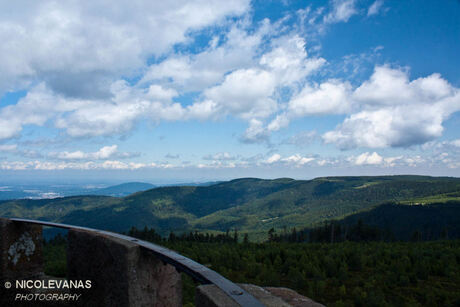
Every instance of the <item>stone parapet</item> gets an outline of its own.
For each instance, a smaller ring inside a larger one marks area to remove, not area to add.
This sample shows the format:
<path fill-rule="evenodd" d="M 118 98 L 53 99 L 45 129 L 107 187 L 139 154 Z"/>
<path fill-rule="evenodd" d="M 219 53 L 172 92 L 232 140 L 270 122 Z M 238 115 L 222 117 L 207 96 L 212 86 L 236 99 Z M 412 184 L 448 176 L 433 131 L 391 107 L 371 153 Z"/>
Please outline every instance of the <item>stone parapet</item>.
<path fill-rule="evenodd" d="M 170 265 L 164 264 L 157 258 L 134 243 L 114 237 L 81 230 L 69 230 L 68 237 L 68 280 L 91 280 L 91 289 L 85 289 L 82 294 L 82 303 L 87 306 L 182 306 L 182 288 L 180 274 Z"/>
<path fill-rule="evenodd" d="M 239 284 L 239 286 L 252 295 L 267 307 L 324 307 L 324 305 L 318 303 L 290 289 L 284 288 L 268 287 L 264 287 L 248 284 Z M 198 307 L 239 307 L 239 305 L 215 285 L 201 285 L 196 288 L 195 305 Z"/>

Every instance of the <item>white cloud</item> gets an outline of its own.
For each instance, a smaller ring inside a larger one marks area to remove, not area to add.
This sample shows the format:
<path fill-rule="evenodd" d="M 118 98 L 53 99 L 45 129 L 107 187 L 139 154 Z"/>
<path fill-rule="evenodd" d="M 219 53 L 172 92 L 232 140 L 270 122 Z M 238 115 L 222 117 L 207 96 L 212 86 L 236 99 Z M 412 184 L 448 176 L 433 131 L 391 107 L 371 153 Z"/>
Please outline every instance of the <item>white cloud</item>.
<path fill-rule="evenodd" d="M 249 0 L 217 1 L 206 1 L 202 0 L 188 1 L 182 0 L 164 3 L 148 1 L 140 1 L 126 5 L 117 1 L 107 5 L 106 1 L 98 0 L 86 2 L 44 0 L 37 2 L 24 1 L 4 2 L 0 4 L 0 63 L 0 93 L 20 87 L 36 79 L 45 80 L 53 90 L 70 96 L 100 97 L 107 94 L 106 84 L 121 74 L 128 74 L 137 69 L 142 68 L 147 58 L 152 55 L 159 56 L 169 51 L 174 44 L 185 42 L 189 39 L 189 32 L 221 22 L 228 16 L 237 16 L 249 11 Z"/>
<path fill-rule="evenodd" d="M 277 80 L 278 86 L 286 86 L 303 80 L 307 76 L 322 66 L 326 61 L 322 58 L 308 58 L 305 48 L 306 43 L 304 39 L 297 35 L 289 36 L 283 36 L 272 41 L 272 50 L 264 54 L 260 59 L 259 63 L 274 74 Z"/>
<path fill-rule="evenodd" d="M 241 140 L 245 143 L 262 143 L 268 141 L 269 133 L 269 132 L 264 126 L 262 121 L 255 119 L 251 119 L 249 122 L 249 126 L 245 131 L 241 138 Z"/>
<path fill-rule="evenodd" d="M 387 66 L 377 66 L 369 81 L 365 81 L 362 85 L 355 90 L 354 97 L 357 101 L 373 106 L 395 105 L 423 103 L 429 103 L 453 96 L 458 90 L 454 88 L 438 74 L 433 74 L 427 77 L 410 81 L 407 72 L 397 69 L 393 69 Z"/>
<path fill-rule="evenodd" d="M 109 161 L 104 161 L 101 166 L 102 168 L 107 169 L 129 169 L 130 167 L 130 165 L 126 163 L 120 161 L 112 160 L 107 160 Z M 146 166 L 143 164 L 135 164 L 133 168 L 134 169 Z"/>
<path fill-rule="evenodd" d="M 359 165 L 378 165 L 382 163 L 383 161 L 383 159 L 378 153 L 374 152 L 371 155 L 369 152 L 365 152 L 354 159 L 354 164 Z"/>
<path fill-rule="evenodd" d="M 460 139 L 457 139 L 452 141 L 449 143 L 456 147 L 460 148 Z"/>
<path fill-rule="evenodd" d="M 458 168 L 460 167 L 460 156 L 457 151 L 454 151 L 449 153 L 447 152 L 438 153 L 433 156 L 433 160 L 437 162 L 441 162 L 449 168 L 453 169 Z"/>
<path fill-rule="evenodd" d="M 384 160 L 384 164 L 390 167 L 393 167 L 397 164 L 395 163 L 403 159 L 403 156 L 397 156 L 395 157 L 385 157 Z"/>
<path fill-rule="evenodd" d="M 5 170 L 24 170 L 29 168 L 31 164 L 31 162 L 13 161 L 2 161 L 4 162 L 0 162 L 0 169 Z"/>
<path fill-rule="evenodd" d="M 422 157 L 418 155 L 417 156 L 409 157 L 405 158 L 404 161 L 407 165 L 411 167 L 415 167 L 420 164 L 424 163 L 426 160 Z"/>
<path fill-rule="evenodd" d="M 208 99 L 216 103 L 228 112 L 246 119 L 257 117 L 266 117 L 271 114 L 277 109 L 277 102 L 271 98 L 274 92 L 276 85 L 276 80 L 274 75 L 264 70 L 256 69 L 242 69 L 231 73 L 226 76 L 224 82 L 219 85 L 206 90 L 203 95 Z"/>
<path fill-rule="evenodd" d="M 173 89 L 167 88 L 163 88 L 161 85 L 151 84 L 146 94 L 146 98 L 148 98 L 155 101 L 159 101 L 168 102 L 172 100 L 175 97 L 179 95 L 177 91 Z"/>
<path fill-rule="evenodd" d="M 222 109 L 221 108 L 217 103 L 211 100 L 206 100 L 199 102 L 195 102 L 195 103 L 187 107 L 187 118 L 193 119 L 204 120 L 213 119 L 223 115 L 218 112 Z"/>
<path fill-rule="evenodd" d="M 292 116 L 301 117 L 306 115 L 325 114 L 336 114 L 345 113 L 351 110 L 351 101 L 350 97 L 351 89 L 351 85 L 346 82 L 341 82 L 337 80 L 330 80 L 318 85 L 317 84 L 312 87 L 306 85 L 301 92 L 292 98 L 289 102 L 289 111 Z"/>
<path fill-rule="evenodd" d="M 236 157 L 235 157 L 231 155 L 227 152 L 222 152 L 212 155 L 208 155 L 203 157 L 204 160 L 210 160 L 223 161 L 227 161 L 236 160 Z"/>
<path fill-rule="evenodd" d="M 49 157 L 62 160 L 103 160 L 116 157 L 117 158 L 129 158 L 134 156 L 134 154 L 123 152 L 122 153 L 118 152 L 118 145 L 113 145 L 111 146 L 105 146 L 101 148 L 95 152 L 89 152 L 91 153 L 80 151 L 81 150 L 70 152 L 66 151 L 60 152 L 50 152 L 48 155 Z"/>
<path fill-rule="evenodd" d="M 251 33 L 244 29 L 244 25 L 238 24 L 234 25 L 225 35 L 224 39 L 220 39 L 216 36 L 205 50 L 196 54 L 175 55 L 171 56 L 159 63 L 151 65 L 148 70 L 142 78 L 141 83 L 157 82 L 186 91 L 201 91 L 222 81 L 225 73 L 238 69 L 247 68 L 253 66 L 257 51 L 265 35 L 275 30 L 268 20 L 264 20 L 262 24 L 255 32 Z"/>
<path fill-rule="evenodd" d="M 89 162 L 61 162 L 39 161 L 36 160 L 27 162 L 17 161 L 6 161 L 0 162 L 0 170 L 13 170 L 17 171 L 24 170 L 99 170 L 103 169 L 112 170 L 132 170 L 154 168 L 159 168 L 163 169 L 176 167 L 174 165 L 168 164 L 145 163 L 127 162 L 123 162 L 116 160 L 108 160 L 101 162 L 87 161 Z"/>
<path fill-rule="evenodd" d="M 141 117 L 146 116 L 152 113 L 151 109 L 158 105 L 165 106 L 163 113 L 158 112 L 154 115 L 166 116 L 171 106 L 162 102 L 154 101 L 149 101 L 147 97 L 143 97 L 143 93 L 134 89 L 129 87 L 125 82 L 121 81 L 112 85 L 113 98 L 108 101 L 90 101 L 85 105 L 66 114 L 59 116 L 56 121 L 56 128 L 65 129 L 68 134 L 75 137 L 121 134 L 131 130 L 136 120 Z"/>
<path fill-rule="evenodd" d="M 271 164 L 277 162 L 281 159 L 281 155 L 277 154 L 273 154 L 273 155 L 269 157 L 266 161 L 266 163 Z"/>
<path fill-rule="evenodd" d="M 163 47 L 154 44 L 148 39 L 147 47 L 142 44 L 136 54 L 137 64 L 131 61 L 124 68 L 121 54 L 113 55 L 123 67 L 115 69 L 109 75 L 101 68 L 110 66 L 111 58 L 102 57 L 105 61 L 101 67 L 91 52 L 103 52 L 96 48 L 111 48 L 112 52 L 124 47 L 113 41 L 111 36 L 105 37 L 105 41 L 98 36 L 81 38 L 78 31 L 83 27 L 80 12 L 97 8 L 98 2 L 88 6 L 75 4 L 74 10 L 68 11 L 68 7 L 44 3 L 45 7 L 54 9 L 53 18 L 58 18 L 69 27 L 56 34 L 55 48 L 66 51 L 69 58 L 77 57 L 71 64 L 65 59 L 66 69 L 60 67 L 60 54 L 48 60 L 54 73 L 43 72 L 36 78 L 44 81 L 35 86 L 17 104 L 0 109 L 0 140 L 19 136 L 25 125 L 43 126 L 49 122 L 73 137 L 87 137 L 117 135 L 125 135 L 133 129 L 139 120 L 147 119 L 157 123 L 163 121 L 216 119 L 228 115 L 239 117 L 250 122 L 245 139 L 251 142 L 261 138 L 268 139 L 269 133 L 288 125 L 289 118 L 278 115 L 268 128 L 258 127 L 256 123 L 278 112 L 284 87 L 289 87 L 293 90 L 304 82 L 305 78 L 324 64 L 325 60 L 321 58 L 309 58 L 305 50 L 305 40 L 295 33 L 288 33 L 274 38 L 274 32 L 281 32 L 283 21 L 272 24 L 265 19 L 254 29 L 243 19 L 231 26 L 223 36 L 215 36 L 203 52 L 169 54 L 162 62 L 151 65 L 139 83 L 134 86 L 116 77 L 133 73 L 145 63 L 147 56 L 164 54 L 174 43 L 185 42 L 190 31 L 222 20 L 226 15 L 242 15 L 250 5 L 245 1 L 235 1 L 227 4 L 209 3 L 203 12 L 195 10 L 195 1 L 184 6 L 198 15 L 191 17 L 185 12 L 169 12 L 169 4 L 161 7 L 162 14 L 155 12 L 149 21 L 159 26 L 167 25 L 165 18 L 174 26 L 178 23 L 178 36 L 169 40 Z M 102 30 L 116 25 L 134 31 L 128 35 L 130 39 L 140 42 L 138 24 L 130 19 L 129 13 L 138 13 L 133 7 L 127 12 L 105 12 L 100 16 L 92 16 L 90 22 L 107 22 L 101 24 Z M 187 106 L 174 102 L 175 98 L 190 91 L 202 91 L 194 103 Z M 59 47 L 66 34 L 80 43 L 84 54 L 76 54 L 72 44 L 67 49 Z M 104 95 L 86 93 L 77 87 L 98 85 L 103 78 Z M 92 38 L 105 42 L 92 48 L 84 48 Z M 216 16 L 207 17 L 202 21 L 199 16 L 217 10 Z M 58 82 L 65 83 L 64 87 L 50 81 L 47 75 L 52 75 Z M 91 65 L 78 57 L 94 59 Z M 44 9 L 36 5 L 31 11 Z M 42 18 L 47 18 L 48 14 L 42 13 Z M 66 33 L 73 29 L 78 33 Z M 97 83 L 92 76 L 100 79 Z M 120 36 L 127 34 L 121 30 Z"/>
<path fill-rule="evenodd" d="M 355 7 L 355 0 L 332 0 L 331 2 L 332 8 L 330 12 L 323 18 L 324 23 L 330 23 L 347 22 L 350 18 L 352 16 L 358 13 L 357 9 Z"/>
<path fill-rule="evenodd" d="M 187 108 L 189 118 L 195 118 L 202 119 L 220 117 L 229 114 L 249 121 L 250 125 L 242 138 L 247 142 L 256 142 L 267 141 L 270 131 L 276 131 L 288 125 L 289 119 L 286 115 L 280 114 L 264 129 L 261 120 L 268 117 L 277 112 L 279 108 L 280 95 L 279 91 L 287 87 L 294 89 L 305 81 L 305 78 L 324 64 L 325 60 L 321 58 L 308 58 L 305 49 L 305 41 L 297 35 L 285 35 L 271 41 L 269 50 L 262 54 L 258 62 L 253 63 L 252 67 L 235 70 L 226 75 L 221 83 L 205 90 L 203 94 L 203 100 L 196 102 Z"/>
<path fill-rule="evenodd" d="M 81 151 L 77 151 L 71 152 L 63 151 L 65 152 L 54 153 L 56 152 L 52 152 L 48 155 L 51 157 L 52 157 L 65 160 L 70 160 L 87 159 L 88 155 L 88 154 Z"/>
<path fill-rule="evenodd" d="M 113 97 L 109 100 L 88 100 L 64 97 L 52 92 L 42 83 L 35 87 L 15 105 L 6 106 L 0 110 L 0 139 L 8 139 L 19 135 L 24 125 L 31 124 L 41 126 L 52 120 L 57 128 L 64 129 L 69 135 L 78 137 L 103 135 L 122 134 L 130 131 L 139 119 L 146 118 L 154 121 L 216 118 L 227 113 L 249 120 L 249 126 L 241 139 L 246 142 L 267 142 L 270 133 L 287 126 L 292 118 L 320 114 L 353 112 L 337 128 L 324 134 L 323 138 L 326 143 L 335 143 L 342 149 L 361 147 L 376 148 L 406 146 L 424 143 L 442 135 L 444 121 L 453 113 L 460 110 L 460 91 L 436 74 L 410 81 L 407 72 L 385 66 L 375 68 L 374 74 L 353 91 L 348 83 L 337 80 L 330 80 L 317 85 L 305 85 L 303 89 L 290 100 L 284 113 L 278 114 L 265 128 L 262 119 L 276 112 L 280 107 L 274 97 L 274 93 L 279 84 L 273 72 L 260 69 L 250 69 L 238 70 L 227 75 L 223 83 L 204 92 L 205 99 L 186 107 L 172 101 L 177 94 L 175 90 L 157 85 L 153 85 L 145 89 L 132 87 L 123 81 L 114 82 L 111 87 Z"/>
<path fill-rule="evenodd" d="M 177 120 L 185 117 L 186 111 L 181 105 L 170 101 L 177 93 L 173 90 L 163 88 L 159 86 L 152 86 L 146 89 L 138 89 L 130 86 L 124 81 L 116 81 L 111 86 L 112 99 L 83 99 L 71 98 L 52 92 L 43 82 L 31 89 L 24 98 L 20 99 L 16 105 L 10 105 L 0 109 L 0 139 L 6 139 L 19 136 L 24 126 L 29 125 L 43 126 L 49 121 L 54 121 L 55 126 L 66 131 L 68 135 L 76 137 L 121 134 L 129 132 L 140 118 L 149 118 L 156 121 L 161 120 Z"/>
<path fill-rule="evenodd" d="M 226 153 L 220 153 L 207 157 L 203 157 L 210 162 L 197 164 L 186 162 L 180 162 L 173 164 L 166 162 L 144 162 L 122 161 L 114 159 L 116 155 L 104 160 L 85 161 L 78 159 L 72 159 L 64 161 L 40 161 L 38 160 L 25 162 L 23 161 L 0 161 L 0 170 L 103 170 L 128 170 L 151 169 L 239 169 L 259 167 L 272 168 L 284 168 L 288 167 L 297 169 L 302 168 L 332 167 L 349 168 L 368 166 L 377 167 L 383 169 L 399 167 L 419 167 L 427 165 L 427 163 L 454 169 L 460 167 L 459 156 L 446 153 L 442 153 L 431 158 L 423 157 L 419 155 L 407 156 L 390 156 L 386 157 L 382 156 L 376 152 L 365 152 L 359 155 L 347 157 L 328 157 L 294 154 L 283 156 L 277 153 L 271 155 L 267 157 L 261 154 L 251 157 L 246 158 L 239 156 L 233 157 Z"/>
<path fill-rule="evenodd" d="M 319 84 L 305 84 L 300 92 L 291 97 L 283 113 L 278 114 L 265 128 L 261 126 L 253 127 L 247 131 L 267 139 L 270 132 L 276 131 L 288 126 L 290 121 L 295 118 L 314 115 L 351 114 L 336 129 L 323 134 L 323 140 L 327 143 L 335 143 L 340 149 L 349 149 L 357 147 L 382 148 L 387 147 L 405 147 L 418 144 L 422 144 L 441 136 L 443 132 L 443 123 L 451 114 L 460 110 L 460 90 L 451 85 L 438 74 L 434 74 L 410 81 L 407 71 L 391 68 L 387 66 L 377 66 L 370 78 L 359 86 L 353 89 L 350 83 L 335 79 L 329 80 Z"/>
<path fill-rule="evenodd" d="M 460 139 L 453 139 L 455 140 L 436 141 L 432 141 L 422 145 L 421 150 L 426 153 L 430 153 L 429 157 L 430 157 L 432 162 L 440 162 L 450 168 L 456 168 L 460 167 Z"/>
<path fill-rule="evenodd" d="M 367 12 L 367 16 L 370 16 L 378 14 L 382 7 L 384 2 L 383 0 L 375 0 L 369 7 Z"/>
<path fill-rule="evenodd" d="M 202 169 L 221 169 L 236 168 L 237 166 L 242 167 L 246 167 L 244 166 L 246 165 L 242 164 L 237 165 L 237 164 L 233 162 L 213 161 L 211 163 L 207 164 L 200 164 L 196 165 L 197 168 Z"/>
<path fill-rule="evenodd" d="M 55 95 L 46 87 L 44 83 L 40 83 L 29 91 L 25 97 L 19 100 L 17 104 L 13 105 L 9 105 L 0 109 L 0 139 L 6 139 L 15 137 L 19 135 L 25 125 L 35 125 L 42 126 L 58 112 L 64 112 L 74 110 L 87 104 L 87 101 L 73 99 L 69 100 L 63 99 L 59 96 Z"/>
<path fill-rule="evenodd" d="M 349 149 L 357 147 L 379 148 L 408 146 L 416 144 L 421 144 L 437 137 L 441 136 L 443 130 L 442 123 L 442 116 L 431 112 L 436 112 L 436 108 L 426 108 L 415 110 L 409 107 L 396 107 L 371 111 L 364 111 L 354 114 L 349 117 L 333 131 L 329 131 L 322 136 L 326 143 L 335 143 L 340 149 Z"/>
<path fill-rule="evenodd" d="M 312 157 L 305 157 L 299 154 L 290 155 L 290 156 L 284 158 L 279 154 L 276 153 L 267 158 L 264 162 L 266 164 L 272 164 L 279 163 L 284 164 L 289 166 L 300 167 L 304 166 L 304 165 L 308 164 L 316 159 Z"/>
<path fill-rule="evenodd" d="M 315 160 L 315 158 L 311 157 L 304 157 L 298 154 L 294 154 L 296 155 L 292 155 L 286 158 L 280 160 L 289 164 L 293 164 L 297 166 L 302 166 Z"/>
<path fill-rule="evenodd" d="M 426 163 L 426 159 L 425 159 L 419 155 L 409 156 L 396 156 L 384 157 L 380 155 L 376 152 L 366 152 L 356 156 L 352 156 L 347 158 L 346 160 L 353 165 L 361 166 L 368 165 L 383 167 L 387 168 L 388 167 L 405 166 L 412 167 L 416 167 L 424 163 Z"/>
<path fill-rule="evenodd" d="M 346 118 L 337 128 L 324 134 L 323 138 L 326 143 L 335 143 L 340 149 L 347 149 L 357 147 L 379 148 L 388 147 L 405 147 L 418 144 L 422 144 L 441 136 L 443 131 L 443 123 L 451 114 L 460 110 L 460 91 L 451 85 L 438 74 L 433 74 L 427 77 L 410 81 L 407 72 L 383 66 L 376 68 L 369 81 L 365 82 L 354 91 L 350 98 L 360 110 Z"/>
<path fill-rule="evenodd" d="M 113 156 L 113 155 L 117 153 L 117 145 L 113 145 L 111 146 L 106 146 L 102 147 L 99 151 L 95 152 L 92 156 L 94 156 L 95 159 L 106 159 Z"/>
<path fill-rule="evenodd" d="M 287 115 L 288 114 L 283 113 L 283 114 L 278 115 L 271 121 L 267 127 L 268 130 L 271 131 L 276 131 L 280 130 L 280 129 L 288 126 L 290 121 Z"/>
<path fill-rule="evenodd" d="M 421 146 L 421 149 L 425 151 L 433 151 L 437 154 L 448 152 L 459 152 L 460 154 L 460 139 L 453 139 L 455 140 L 435 141 L 431 141 L 426 143 Z"/>
<path fill-rule="evenodd" d="M 221 116 L 229 114 L 248 120 L 250 125 L 244 134 L 243 141 L 252 143 L 266 141 L 271 131 L 276 131 L 288 125 L 290 119 L 285 115 L 277 115 L 267 128 L 263 127 L 261 120 L 275 113 L 279 107 L 277 92 L 281 88 L 295 86 L 303 81 L 306 77 L 325 63 L 323 58 L 308 58 L 305 49 L 305 40 L 296 35 L 285 35 L 272 41 L 270 50 L 261 56 L 259 61 L 260 67 L 255 62 L 253 68 L 238 69 L 226 75 L 222 83 L 207 89 L 203 92 L 204 100 L 188 107 L 190 114 L 205 114 L 210 117 Z"/>
<path fill-rule="evenodd" d="M 5 145 L 0 145 L 0 152 L 15 152 L 17 149 L 17 144 L 3 144 Z"/>

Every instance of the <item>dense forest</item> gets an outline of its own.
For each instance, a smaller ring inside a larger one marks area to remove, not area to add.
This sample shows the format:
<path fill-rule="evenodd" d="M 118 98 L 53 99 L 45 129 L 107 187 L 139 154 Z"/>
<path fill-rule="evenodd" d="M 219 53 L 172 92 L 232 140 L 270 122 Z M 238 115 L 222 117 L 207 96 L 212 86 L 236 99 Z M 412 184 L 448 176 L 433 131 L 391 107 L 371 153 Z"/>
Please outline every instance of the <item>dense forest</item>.
<path fill-rule="evenodd" d="M 273 228 L 273 240 L 289 242 L 328 242 L 359 241 L 423 241 L 445 239 L 460 239 L 460 201 L 448 201 L 444 203 L 436 203 L 424 205 L 404 205 L 393 203 L 384 204 L 365 211 L 350 215 L 340 220 L 331 220 L 323 222 L 321 226 L 298 230 L 294 228 L 287 234 L 285 229 L 278 235 Z"/>
<path fill-rule="evenodd" d="M 251 283 L 263 286 L 281 286 L 291 288 L 327 306 L 460 306 L 460 241 L 441 241 L 437 242 L 407 243 L 397 242 L 390 243 L 374 242 L 363 243 L 347 242 L 333 244 L 327 243 L 284 243 L 274 242 L 265 244 L 176 242 L 166 245 L 199 262 L 203 263 L 235 282 Z M 190 302 L 193 289 L 187 284 L 186 298 Z"/>
<path fill-rule="evenodd" d="M 255 284 L 263 286 L 281 286 L 290 288 L 328 306 L 460 306 L 460 240 L 448 240 L 417 242 L 376 242 L 371 235 L 377 228 L 360 223 L 354 226 L 361 227 L 356 236 L 349 236 L 359 242 L 348 241 L 336 243 L 300 243 L 288 240 L 289 236 L 276 235 L 276 231 L 268 231 L 265 243 L 250 243 L 246 234 L 241 235 L 236 232 L 229 232 L 215 235 L 194 232 L 178 235 L 172 233 L 166 238 L 161 236 L 153 229 L 130 229 L 129 235 L 163 245 L 208 266 L 234 282 Z M 58 236 L 52 240 L 45 243 L 46 273 L 57 276 L 65 276 L 65 237 Z M 195 284 L 188 276 L 183 275 L 184 287 L 184 305 L 192 306 Z M 314 230 L 321 231 L 321 227 Z"/>

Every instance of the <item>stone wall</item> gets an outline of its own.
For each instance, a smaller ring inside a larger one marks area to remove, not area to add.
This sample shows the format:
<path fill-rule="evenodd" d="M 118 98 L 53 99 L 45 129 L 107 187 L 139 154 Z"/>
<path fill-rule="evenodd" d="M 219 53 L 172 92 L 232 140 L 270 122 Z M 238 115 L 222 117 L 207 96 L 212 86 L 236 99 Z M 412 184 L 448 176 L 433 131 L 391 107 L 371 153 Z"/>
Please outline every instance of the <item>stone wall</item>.
<path fill-rule="evenodd" d="M 67 268 L 68 272 L 67 281 L 87 281 L 91 283 L 90 288 L 50 290 L 37 289 L 23 290 L 15 289 L 15 280 L 38 280 L 59 279 L 43 275 L 42 242 L 42 227 L 38 225 L 16 222 L 0 217 L 0 306 L 10 306 L 15 302 L 14 298 L 18 293 L 25 294 L 68 293 L 81 295 L 77 303 L 72 301 L 72 305 L 85 306 L 182 306 L 182 284 L 180 275 L 173 266 L 165 264 L 148 251 L 131 242 L 94 232 L 70 230 L 68 234 Z M 52 303 L 44 304 L 38 304 L 34 301 L 34 305 L 53 305 Z M 11 288 L 6 286 L 10 282 Z"/>
<path fill-rule="evenodd" d="M 155 257 L 132 242 L 100 234 L 84 231 L 70 230 L 68 234 L 68 280 L 91 280 L 91 289 L 83 291 L 82 298 L 85 306 L 182 306 L 182 287 L 180 275 L 172 266 L 163 263 Z"/>
<path fill-rule="evenodd" d="M 0 306 L 6 306 L 14 300 L 14 296 L 18 291 L 13 291 L 15 279 L 30 279 L 41 278 L 43 274 L 42 243 L 42 226 L 15 222 L 0 217 Z M 8 289 L 7 283 L 11 283 L 11 288 Z"/>

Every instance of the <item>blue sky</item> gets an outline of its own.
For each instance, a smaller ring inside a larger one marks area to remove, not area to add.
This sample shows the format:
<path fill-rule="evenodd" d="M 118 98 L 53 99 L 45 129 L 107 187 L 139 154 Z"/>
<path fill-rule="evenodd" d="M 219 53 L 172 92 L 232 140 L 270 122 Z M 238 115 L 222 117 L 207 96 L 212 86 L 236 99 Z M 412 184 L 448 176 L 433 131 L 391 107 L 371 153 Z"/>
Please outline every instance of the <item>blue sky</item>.
<path fill-rule="evenodd" d="M 159 183 L 166 182 L 220 180 L 246 176 L 269 178 L 283 177 L 306 178 L 334 175 L 417 174 L 460 176 L 460 2 L 455 0 L 432 1 L 348 0 L 313 1 L 176 1 L 169 3 L 142 1 L 131 4 L 116 1 L 107 8 L 106 2 L 44 1 L 39 2 L 1 1 L 0 9 L 0 180 L 70 181 L 75 180 L 142 180 Z"/>

